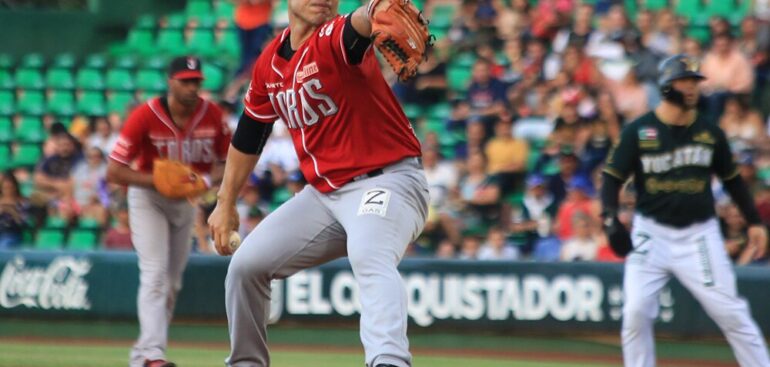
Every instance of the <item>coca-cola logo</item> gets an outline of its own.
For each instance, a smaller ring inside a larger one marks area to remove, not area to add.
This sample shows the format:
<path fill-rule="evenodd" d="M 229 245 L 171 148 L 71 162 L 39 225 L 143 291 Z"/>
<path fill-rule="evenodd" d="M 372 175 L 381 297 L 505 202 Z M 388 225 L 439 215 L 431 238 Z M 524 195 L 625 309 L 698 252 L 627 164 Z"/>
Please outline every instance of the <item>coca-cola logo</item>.
<path fill-rule="evenodd" d="M 31 308 L 66 310 L 89 310 L 92 306 L 87 298 L 88 284 L 84 278 L 89 272 L 92 266 L 88 259 L 79 259 L 69 256 L 56 257 L 48 266 L 37 267 L 31 266 L 27 267 L 24 257 L 18 256 L 6 264 L 0 276 L 0 306 L 4 308 L 13 308 L 19 306 L 24 306 Z"/>

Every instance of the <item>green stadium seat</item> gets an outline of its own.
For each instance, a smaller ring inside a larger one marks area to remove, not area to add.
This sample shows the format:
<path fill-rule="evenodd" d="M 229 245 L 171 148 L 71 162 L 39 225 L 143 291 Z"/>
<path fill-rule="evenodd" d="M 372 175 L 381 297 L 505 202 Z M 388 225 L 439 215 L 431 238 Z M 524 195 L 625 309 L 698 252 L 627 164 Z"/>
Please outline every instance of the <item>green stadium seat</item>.
<path fill-rule="evenodd" d="M 34 183 L 32 179 L 27 179 L 29 180 L 19 182 L 20 188 L 20 192 L 23 197 L 29 198 L 34 191 Z M 28 222 L 31 228 L 34 224 L 35 219 L 29 217 Z M 13 167 L 12 156 L 10 165 Z M 30 241 L 29 243 L 31 243 L 31 239 Z"/>
<path fill-rule="evenodd" d="M 13 167 L 23 167 L 30 168 L 35 166 L 42 157 L 42 152 L 39 144 L 19 144 L 13 150 L 13 154 L 12 158 L 11 163 Z"/>
<path fill-rule="evenodd" d="M 3 144 L 1 145 L 0 146 L 0 170 L 4 171 L 13 168 L 11 164 L 11 155 L 9 146 L 7 144 Z M 3 121 L 1 120 L 0 120 L 1 123 Z"/>
<path fill-rule="evenodd" d="M 14 114 L 16 111 L 16 106 L 15 97 L 12 91 L 4 91 L 0 90 L 0 116 L 8 116 Z"/>
<path fill-rule="evenodd" d="M 83 64 L 83 68 L 90 69 L 100 69 L 98 70 L 104 69 L 107 65 L 107 57 L 101 54 L 90 54 L 85 60 Z"/>
<path fill-rule="evenodd" d="M 422 112 L 423 114 L 422 108 L 420 105 L 414 104 L 404 104 L 403 106 L 403 110 L 406 116 L 409 120 L 413 122 L 422 117 Z"/>
<path fill-rule="evenodd" d="M 702 44 L 706 43 L 710 38 L 710 31 L 708 26 L 693 25 L 686 28 L 685 34 L 689 37 L 693 38 L 697 40 Z"/>
<path fill-rule="evenodd" d="M 46 74 L 46 84 L 48 88 L 59 89 L 73 89 L 75 85 L 73 73 L 69 69 L 61 68 L 56 68 L 54 69 L 49 69 Z"/>
<path fill-rule="evenodd" d="M 15 88 L 16 84 L 13 75 L 9 69 L 0 69 L 0 90 L 10 90 Z"/>
<path fill-rule="evenodd" d="M 44 228 L 49 229 L 66 229 L 69 225 L 68 221 L 64 218 L 60 216 L 54 215 L 48 215 L 44 224 Z"/>
<path fill-rule="evenodd" d="M 3 53 L 1 54 L 0 55 L 0 69 L 10 69 L 14 68 L 15 64 L 15 62 L 14 57 L 9 54 Z"/>
<path fill-rule="evenodd" d="M 181 30 L 185 28 L 187 22 L 187 18 L 185 14 L 179 13 L 174 13 L 176 14 L 171 14 L 165 17 L 163 25 L 163 30 Z"/>
<path fill-rule="evenodd" d="M 55 68 L 70 69 L 74 68 L 76 64 L 76 58 L 74 54 L 70 53 L 63 53 L 55 56 L 52 62 L 51 67 Z"/>
<path fill-rule="evenodd" d="M 108 93 L 107 104 L 107 109 L 108 113 L 116 112 L 122 115 L 125 115 L 126 110 L 133 101 L 133 96 L 131 92 L 116 91 Z"/>
<path fill-rule="evenodd" d="M 453 66 L 447 69 L 447 81 L 449 89 L 455 91 L 464 91 L 468 89 L 472 73 L 470 68 Z"/>
<path fill-rule="evenodd" d="M 231 30 L 229 31 L 223 31 L 221 36 L 219 40 L 217 40 L 216 45 L 217 52 L 221 53 L 227 57 L 234 58 L 238 58 L 240 54 L 240 44 L 237 33 Z"/>
<path fill-rule="evenodd" d="M 433 8 L 430 20 L 430 24 L 431 28 L 437 28 L 448 29 L 452 24 L 456 9 L 455 5 L 438 5 Z"/>
<path fill-rule="evenodd" d="M 165 70 L 168 66 L 169 58 L 163 55 L 156 54 L 145 58 L 141 66 L 144 69 Z"/>
<path fill-rule="evenodd" d="M 193 31 L 187 44 L 188 53 L 204 57 L 213 56 L 217 54 L 217 49 L 213 46 L 215 45 L 213 31 L 207 29 L 200 28 Z"/>
<path fill-rule="evenodd" d="M 135 87 L 135 86 L 132 74 L 129 70 L 125 69 L 109 69 L 106 75 L 106 87 L 111 90 L 122 91 L 132 91 Z"/>
<path fill-rule="evenodd" d="M 15 131 L 15 136 L 18 141 L 25 143 L 33 143 L 38 144 L 43 142 L 46 137 L 46 132 L 42 120 L 36 116 L 23 116 L 17 123 Z"/>
<path fill-rule="evenodd" d="M 470 68 L 475 63 L 477 58 L 475 54 L 470 52 L 467 52 L 456 55 L 451 61 L 452 66 L 460 66 Z"/>
<path fill-rule="evenodd" d="M 203 15 L 212 13 L 212 5 L 210 0 L 189 0 L 186 5 L 185 12 L 188 18 L 193 17 L 197 17 Z"/>
<path fill-rule="evenodd" d="M 151 30 L 155 29 L 157 25 L 157 21 L 155 17 L 150 14 L 145 14 L 138 17 L 134 25 L 133 29 Z"/>
<path fill-rule="evenodd" d="M 220 91 L 224 87 L 225 83 L 225 75 L 222 69 L 209 63 L 204 63 L 202 67 L 202 71 L 205 78 L 203 82 L 202 86 L 205 90 L 216 91 Z"/>
<path fill-rule="evenodd" d="M 47 108 L 49 112 L 55 115 L 62 115 L 69 116 L 74 115 L 75 111 L 75 100 L 72 92 L 61 90 L 54 90 L 48 97 Z"/>
<path fill-rule="evenodd" d="M 440 104 L 436 104 L 429 107 L 426 112 L 427 117 L 431 119 L 435 119 L 445 121 L 450 117 L 452 108 L 448 103 L 442 103 Z"/>
<path fill-rule="evenodd" d="M 124 55 L 116 58 L 113 63 L 113 68 L 128 69 L 133 69 L 137 67 L 138 61 L 136 56 L 132 55 Z"/>
<path fill-rule="evenodd" d="M 41 54 L 37 53 L 31 53 L 23 56 L 20 62 L 19 67 L 20 68 L 35 69 L 39 69 L 45 67 L 45 58 Z"/>
<path fill-rule="evenodd" d="M 215 15 L 211 14 L 203 14 L 195 17 L 196 20 L 197 18 L 198 24 L 198 28 L 205 29 L 213 29 L 216 25 L 217 20 Z"/>
<path fill-rule="evenodd" d="M 70 232 L 67 242 L 67 248 L 71 250 L 82 251 L 90 251 L 96 249 L 98 242 L 98 237 L 94 230 L 75 229 Z"/>
<path fill-rule="evenodd" d="M 34 245 L 36 249 L 41 250 L 61 250 L 64 244 L 65 238 L 64 231 L 59 229 L 40 229 L 37 234 Z"/>
<path fill-rule="evenodd" d="M 216 17 L 221 18 L 232 19 L 234 15 L 235 11 L 235 6 L 232 2 L 228 1 L 218 1 L 216 9 Z"/>
<path fill-rule="evenodd" d="M 162 72 L 158 70 L 142 69 L 137 72 L 136 79 L 136 87 L 143 90 L 150 91 L 159 91 L 166 90 L 167 86 L 166 78 Z"/>
<path fill-rule="evenodd" d="M 78 220 L 77 224 L 77 228 L 79 229 L 88 230 L 92 231 L 101 229 L 101 224 L 96 220 L 92 218 L 84 217 L 80 217 Z"/>
<path fill-rule="evenodd" d="M 25 90 L 20 94 L 17 107 L 18 111 L 23 114 L 40 116 L 45 112 L 45 100 L 44 96 L 42 92 L 29 90 Z"/>
<path fill-rule="evenodd" d="M 77 112 L 83 114 L 91 116 L 97 116 L 106 115 L 106 106 L 105 99 L 103 93 L 96 91 L 87 91 L 82 94 L 79 98 L 77 102 Z"/>
<path fill-rule="evenodd" d="M 33 89 L 37 90 L 45 88 L 45 83 L 43 75 L 39 69 L 19 68 L 16 72 L 15 79 L 17 87 L 25 89 Z"/>
<path fill-rule="evenodd" d="M 176 56 L 184 55 L 186 52 L 186 47 L 182 31 L 178 29 L 164 29 L 159 32 L 156 45 L 159 50 L 169 55 Z"/>
<path fill-rule="evenodd" d="M 663 9 L 669 6 L 668 5 L 669 0 L 644 0 L 643 3 L 643 7 L 646 9 L 655 11 Z"/>
<path fill-rule="evenodd" d="M 111 52 L 115 54 L 129 54 L 150 55 L 155 52 L 154 37 L 152 30 L 140 28 L 130 30 L 125 43 Z"/>
<path fill-rule="evenodd" d="M 2 148 L 8 148 L 5 144 L 10 142 L 14 140 L 14 128 L 13 123 L 10 117 L 6 116 L 0 118 L 0 143 Z M 6 161 L 4 162 L 1 156 L 0 158 L 0 163 L 6 163 L 10 159 L 10 154 L 5 155 Z"/>
<path fill-rule="evenodd" d="M 81 89 L 92 90 L 103 90 L 105 84 L 103 75 L 101 71 L 97 69 L 89 68 L 82 68 L 77 72 L 76 77 L 76 86 Z"/>
<path fill-rule="evenodd" d="M 361 5 L 360 1 L 356 0 L 340 0 L 338 10 L 339 14 L 347 14 L 351 13 L 361 6 Z"/>

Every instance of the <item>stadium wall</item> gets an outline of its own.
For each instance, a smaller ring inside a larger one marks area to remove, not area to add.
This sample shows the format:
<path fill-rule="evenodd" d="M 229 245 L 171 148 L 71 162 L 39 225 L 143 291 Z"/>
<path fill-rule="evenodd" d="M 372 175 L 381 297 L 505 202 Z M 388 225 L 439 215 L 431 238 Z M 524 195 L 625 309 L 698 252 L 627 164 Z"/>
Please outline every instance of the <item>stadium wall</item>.
<path fill-rule="evenodd" d="M 428 259 L 405 259 L 400 266 L 409 294 L 409 315 L 413 327 L 434 328 L 448 327 L 480 330 L 556 332 L 615 332 L 619 331 L 622 300 L 622 265 L 601 263 L 558 263 L 451 261 Z M 0 251 L 0 317 L 82 318 L 87 319 L 135 319 L 138 276 L 135 254 L 130 252 L 92 252 L 88 253 L 21 251 Z M 271 319 L 275 321 L 286 320 L 307 323 L 328 322 L 355 323 L 358 316 L 357 290 L 348 262 L 342 259 L 274 283 Z M 228 259 L 214 256 L 192 255 L 184 279 L 184 287 L 177 303 L 177 316 L 183 318 L 208 319 L 224 319 L 224 282 Z M 662 291 L 658 330 L 677 336 L 717 335 L 718 329 L 689 294 L 675 281 Z M 770 303 L 770 272 L 761 267 L 740 267 L 736 269 L 740 291 L 751 305 L 755 319 L 766 334 L 770 332 L 770 315 L 763 306 Z"/>

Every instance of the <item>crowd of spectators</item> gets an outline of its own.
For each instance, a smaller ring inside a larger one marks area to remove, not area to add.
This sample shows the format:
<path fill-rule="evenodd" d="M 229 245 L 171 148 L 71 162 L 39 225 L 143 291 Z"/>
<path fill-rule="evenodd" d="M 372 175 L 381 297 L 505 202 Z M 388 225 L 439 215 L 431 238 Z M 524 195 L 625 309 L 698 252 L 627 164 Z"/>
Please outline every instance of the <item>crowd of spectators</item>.
<path fill-rule="evenodd" d="M 534 5 L 528 0 L 430 0 L 423 3 L 428 16 L 442 7 L 456 9 L 446 36 L 439 38 L 413 81 L 392 85 L 403 106 L 424 111 L 444 105 L 450 111 L 438 120 L 423 113 L 412 120 L 423 145 L 423 162 L 430 187 L 430 211 L 424 232 L 409 250 L 409 256 L 488 260 L 575 261 L 621 261 L 610 252 L 601 229 L 598 197 L 603 161 L 624 125 L 653 108 L 661 100 L 657 86 L 657 64 L 665 57 L 683 52 L 700 60 L 703 74 L 701 111 L 726 131 L 743 176 L 752 189 L 763 219 L 770 224 L 770 155 L 767 120 L 769 109 L 760 102 L 766 97 L 770 32 L 770 11 L 761 9 L 733 24 L 725 18 L 711 17 L 706 37 L 694 37 L 686 20 L 670 9 L 628 11 L 619 1 L 540 0 Z M 24 234 L 59 217 L 70 229 L 85 222 L 100 228 L 100 246 L 113 249 L 131 249 L 124 189 L 105 183 L 106 156 L 114 144 L 124 116 L 113 114 L 106 116 L 77 116 L 68 129 L 51 118 L 44 119 L 51 136 L 44 145 L 45 158 L 32 171 L 21 169 L 3 175 L 0 190 L 0 249 L 31 241 Z M 252 176 L 244 188 L 238 206 L 242 237 L 264 217 L 305 185 L 287 130 L 278 123 Z M 739 265 L 752 261 L 742 253 L 746 240 L 746 223 L 715 180 L 713 187 L 729 253 Z M 213 192 L 197 200 L 200 208 L 194 239 L 200 252 L 211 252 L 205 220 L 215 201 Z M 239 116 L 240 101 L 209 94 L 205 97 L 220 102 L 227 123 L 234 128 Z M 635 193 L 629 186 L 621 195 L 621 221 L 631 222 Z M 462 61 L 468 66 L 469 80 L 457 88 L 453 72 Z"/>

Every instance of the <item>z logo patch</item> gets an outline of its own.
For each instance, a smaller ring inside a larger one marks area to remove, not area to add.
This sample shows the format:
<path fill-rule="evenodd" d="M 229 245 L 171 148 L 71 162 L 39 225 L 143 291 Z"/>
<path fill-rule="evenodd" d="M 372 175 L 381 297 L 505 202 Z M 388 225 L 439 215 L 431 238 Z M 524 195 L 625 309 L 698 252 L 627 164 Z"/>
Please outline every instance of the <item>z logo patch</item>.
<path fill-rule="evenodd" d="M 370 214 L 378 215 L 383 217 L 386 215 L 390 196 L 390 190 L 376 188 L 367 191 L 363 194 L 361 202 L 359 206 L 357 214 L 358 216 Z"/>

